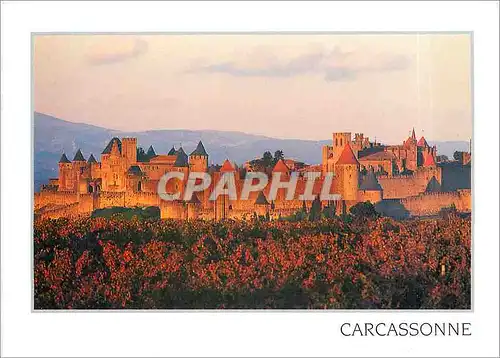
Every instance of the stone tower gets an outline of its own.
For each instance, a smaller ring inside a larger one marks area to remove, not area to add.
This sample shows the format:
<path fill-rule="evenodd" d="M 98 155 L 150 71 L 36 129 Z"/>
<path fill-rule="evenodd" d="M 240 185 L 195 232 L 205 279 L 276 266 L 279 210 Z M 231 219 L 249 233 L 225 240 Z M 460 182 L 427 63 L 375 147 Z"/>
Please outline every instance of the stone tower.
<path fill-rule="evenodd" d="M 123 191 L 125 188 L 125 180 L 124 182 L 125 173 L 128 168 L 125 162 L 126 162 L 122 153 L 122 142 L 117 137 L 113 137 L 101 154 L 102 189 L 104 191 Z"/>
<path fill-rule="evenodd" d="M 200 140 L 195 150 L 190 154 L 189 159 L 189 163 L 190 171 L 197 172 L 208 172 L 208 155 L 201 141 Z"/>
<path fill-rule="evenodd" d="M 135 165 L 137 161 L 137 138 L 122 138 L 122 156 L 126 159 L 127 163 L 127 166 Z"/>
<path fill-rule="evenodd" d="M 359 187 L 359 194 L 358 201 L 370 201 L 371 203 L 375 203 L 380 202 L 383 198 L 383 190 L 377 179 L 372 167 L 365 176 L 361 179 Z"/>
<path fill-rule="evenodd" d="M 358 189 L 359 181 L 358 183 L 359 171 L 359 163 L 351 148 L 349 143 L 346 143 L 335 165 L 335 174 L 339 182 L 339 189 L 342 196 L 342 200 L 349 201 L 353 201 L 357 200 Z"/>
<path fill-rule="evenodd" d="M 73 159 L 73 172 L 74 172 L 73 176 L 75 179 L 75 183 L 74 185 L 78 193 L 87 193 L 87 181 L 84 177 L 86 173 L 85 172 L 87 169 L 87 162 L 79 148 Z"/>
<path fill-rule="evenodd" d="M 335 172 L 335 164 L 340 156 L 346 144 L 352 145 L 351 134 L 350 132 L 334 132 L 332 138 L 332 146 L 323 146 L 322 153 L 322 169 L 323 173 L 330 172 Z"/>
<path fill-rule="evenodd" d="M 336 163 L 338 160 L 346 145 L 347 144 L 349 144 L 352 152 L 351 141 L 351 133 L 349 132 L 336 132 L 334 133 L 333 134 L 333 139 L 332 143 L 333 149 L 333 159 Z"/>
<path fill-rule="evenodd" d="M 80 149 L 78 149 L 73 159 L 73 166 L 76 170 L 78 167 L 79 171 L 81 168 L 85 168 L 87 167 L 87 163 Z"/>
<path fill-rule="evenodd" d="M 101 178 L 100 165 L 92 154 L 91 154 L 88 159 L 87 162 L 90 172 L 90 178 L 94 179 L 95 178 Z"/>
<path fill-rule="evenodd" d="M 197 219 L 199 216 L 200 209 L 201 207 L 201 203 L 196 194 L 194 192 L 190 200 L 186 202 L 187 206 L 187 219 Z"/>
<path fill-rule="evenodd" d="M 259 216 L 265 216 L 269 213 L 269 209 L 270 205 L 265 196 L 262 190 L 261 192 L 260 190 L 254 204 L 255 208 L 255 213 Z"/>
<path fill-rule="evenodd" d="M 59 169 L 59 173 L 58 190 L 62 191 L 73 190 L 72 183 L 72 170 L 73 166 L 71 162 L 63 152 L 58 164 Z"/>

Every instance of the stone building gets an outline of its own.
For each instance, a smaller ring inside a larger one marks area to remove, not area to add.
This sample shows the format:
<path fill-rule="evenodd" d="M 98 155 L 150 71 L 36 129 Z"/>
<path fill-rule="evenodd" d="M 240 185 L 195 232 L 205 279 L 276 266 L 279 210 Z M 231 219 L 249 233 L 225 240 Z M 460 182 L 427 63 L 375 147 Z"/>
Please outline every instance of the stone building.
<path fill-rule="evenodd" d="M 430 147 L 424 137 L 417 141 L 413 130 L 412 135 L 400 145 L 384 145 L 371 141 L 358 132 L 352 140 L 350 132 L 333 133 L 331 145 L 323 146 L 321 165 L 296 165 L 294 161 L 280 159 L 268 174 L 270 183 L 273 174 L 279 173 L 282 181 L 288 180 L 293 172 L 298 175 L 294 197 L 287 197 L 287 188 L 278 188 L 275 200 L 270 200 L 270 185 L 258 192 L 252 192 L 247 200 L 240 200 L 245 174 L 240 171 L 228 159 L 221 165 L 208 165 L 209 156 L 201 140 L 189 155 L 181 147 L 172 149 L 166 154 L 157 154 L 151 145 L 145 155 L 137 150 L 137 138 L 112 138 L 102 152 L 99 161 L 91 153 L 87 160 L 81 150 L 77 151 L 71 162 L 63 152 L 59 161 L 59 175 L 41 187 L 41 191 L 35 194 L 35 211 L 49 217 L 90 214 L 95 209 L 117 206 L 133 207 L 138 206 L 159 206 L 162 218 L 201 219 L 248 218 L 254 216 L 283 217 L 311 207 L 312 201 L 301 200 L 301 195 L 305 193 L 308 177 L 315 170 L 320 171 L 320 177 L 315 180 L 312 188 L 314 197 L 318 198 L 327 177 L 333 177 L 329 193 L 341 195 L 336 202 L 320 202 L 320 206 L 336 207 L 338 212 L 345 211 L 357 203 L 367 201 L 375 204 L 389 200 L 403 200 L 427 195 L 425 202 L 432 202 L 433 198 L 443 198 L 441 168 L 436 163 L 437 148 Z M 190 172 L 206 172 L 212 179 L 209 188 L 197 193 L 188 201 L 181 200 Z M 210 199 L 210 194 L 218 180 L 227 173 L 234 176 L 237 198 L 222 194 L 215 201 Z M 170 179 L 164 188 L 167 193 L 180 193 L 180 199 L 172 201 L 163 201 L 158 194 L 158 185 L 163 175 L 170 172 L 180 172 L 184 179 Z M 468 188 L 461 187 L 460 207 L 467 208 L 465 197 Z M 417 199 L 408 200 L 412 207 L 421 209 Z M 458 196 L 454 195 L 449 200 L 457 200 Z"/>

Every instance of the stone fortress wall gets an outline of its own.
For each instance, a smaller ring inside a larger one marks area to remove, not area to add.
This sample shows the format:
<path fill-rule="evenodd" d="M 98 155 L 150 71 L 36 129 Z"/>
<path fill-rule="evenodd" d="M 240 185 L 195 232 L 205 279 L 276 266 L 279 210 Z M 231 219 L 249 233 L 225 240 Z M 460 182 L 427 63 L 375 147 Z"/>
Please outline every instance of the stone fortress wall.
<path fill-rule="evenodd" d="M 436 215 L 444 208 L 448 208 L 454 206 L 459 212 L 470 213 L 472 208 L 471 190 L 467 189 L 462 189 L 455 192 L 429 193 L 423 193 L 419 195 L 405 198 L 401 200 L 401 203 L 412 216 L 425 216 Z"/>
<path fill-rule="evenodd" d="M 430 180 L 434 177 L 441 184 L 442 182 L 441 167 L 431 167 L 429 168 L 420 168 L 415 171 L 413 175 L 382 176 L 377 177 L 378 180 L 383 189 L 384 197 L 386 199 L 399 199 L 419 195 L 425 191 Z"/>
<path fill-rule="evenodd" d="M 113 138 L 102 153 L 102 163 L 97 161 L 92 154 L 87 162 L 79 149 L 72 162 L 63 154 L 59 163 L 59 179 L 53 179 L 34 196 L 35 214 L 46 217 L 89 215 L 96 209 L 116 207 L 139 207 L 154 206 L 159 207 L 162 218 L 190 219 L 195 218 L 211 219 L 232 218 L 238 219 L 259 215 L 267 215 L 272 218 L 291 215 L 303 208 L 311 208 L 311 201 L 303 201 L 298 198 L 306 186 L 305 172 L 300 173 L 294 200 L 285 200 L 286 189 L 280 189 L 275 200 L 268 202 L 270 184 L 260 193 L 252 192 L 247 200 L 231 200 L 226 196 L 220 196 L 216 202 L 208 200 L 216 182 L 223 172 L 233 172 L 239 199 L 244 182 L 238 170 L 227 160 L 220 166 L 214 169 L 208 167 L 208 156 L 201 142 L 189 156 L 180 148 L 171 150 L 167 155 L 156 155 L 152 146 L 148 151 L 149 159 L 140 161 L 136 154 L 138 144 L 134 138 Z M 322 176 L 315 182 L 313 193 L 319 195 L 326 174 L 331 173 L 334 177 L 330 193 L 339 193 L 343 199 L 338 202 L 321 202 L 322 206 L 334 206 L 337 213 L 345 212 L 356 203 L 368 201 L 373 203 L 396 202 L 405 208 L 410 215 L 433 215 L 443 208 L 454 205 L 461 212 L 471 212 L 470 186 L 460 184 L 470 182 L 467 178 L 452 184 L 449 178 L 470 175 L 470 168 L 460 164 L 460 168 L 447 169 L 448 176 L 443 176 L 443 168 L 435 163 L 436 149 L 429 147 L 423 137 L 417 142 L 414 134 L 398 146 L 383 146 L 378 143 L 372 143 L 360 133 L 352 141 L 350 133 L 334 133 L 332 145 L 323 147 Z M 173 171 L 184 173 L 185 181 L 171 180 L 166 187 L 167 192 L 182 192 L 190 170 L 208 172 L 212 178 L 212 183 L 204 192 L 196 193 L 196 199 L 191 202 L 176 201 L 168 202 L 162 200 L 156 191 L 159 178 L 165 173 Z M 285 181 L 291 171 L 281 159 L 269 175 L 279 171 Z M 462 185 L 461 189 L 446 191 L 441 189 L 447 186 L 443 179 L 455 186 Z M 369 170 L 357 160 L 364 154 L 365 164 L 370 163 Z"/>

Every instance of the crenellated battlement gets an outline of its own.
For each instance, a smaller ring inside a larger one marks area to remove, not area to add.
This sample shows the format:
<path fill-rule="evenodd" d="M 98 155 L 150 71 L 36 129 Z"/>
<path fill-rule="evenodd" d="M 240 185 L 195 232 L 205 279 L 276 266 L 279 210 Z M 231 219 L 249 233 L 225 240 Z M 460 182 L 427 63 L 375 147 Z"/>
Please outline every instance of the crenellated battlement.
<path fill-rule="evenodd" d="M 305 204 L 299 196 L 307 186 L 306 173 L 320 170 L 323 175 L 314 182 L 313 195 L 319 195 L 326 173 L 335 175 L 330 191 L 339 194 L 343 201 L 343 207 L 351 206 L 361 201 L 377 203 L 386 199 L 401 199 L 406 205 L 414 207 L 413 212 L 418 212 L 418 207 L 427 203 L 434 209 L 435 202 L 458 202 L 463 209 L 469 207 L 465 200 L 470 194 L 433 193 L 442 190 L 442 171 L 429 156 L 435 156 L 435 150 L 429 147 L 424 139 L 417 142 L 414 135 L 401 145 L 384 146 L 377 142 L 371 143 L 363 133 L 355 133 L 353 140 L 350 132 L 335 132 L 332 136 L 332 143 L 322 147 L 322 165 L 305 166 L 305 170 L 298 173 L 295 195 L 292 200 L 286 200 L 283 189 L 279 189 L 277 198 L 271 202 L 272 208 L 256 207 L 254 198 L 247 200 L 228 200 L 222 204 L 208 200 L 208 191 L 213 189 L 213 185 L 205 192 L 200 193 L 198 206 L 187 203 L 164 203 L 157 192 L 157 185 L 164 174 L 172 171 L 184 173 L 186 177 L 192 172 L 208 172 L 215 182 L 220 176 L 219 169 L 208 170 L 208 155 L 201 141 L 189 155 L 181 148 L 173 148 L 166 154 L 157 154 L 152 146 L 145 153 L 137 150 L 137 138 L 112 138 L 101 154 L 101 163 L 88 153 L 77 152 L 78 160 L 72 162 L 63 154 L 59 162 L 59 177 L 50 179 L 49 183 L 42 186 L 40 193 L 35 193 L 34 202 L 35 211 L 49 210 L 48 204 L 67 208 L 60 212 L 87 214 L 97 209 L 115 207 L 158 206 L 163 217 L 191 218 L 199 216 L 216 217 L 237 217 L 256 212 L 294 212 Z M 374 168 L 382 167 L 389 174 L 376 176 L 376 190 L 361 188 L 359 156 L 359 152 L 366 150 L 384 154 L 372 157 L 367 163 Z M 184 183 L 170 181 L 167 189 L 182 192 Z M 241 193 L 244 178 L 236 175 L 235 186 L 239 197 Z M 411 170 L 413 174 L 391 174 L 403 170 Z M 427 160 L 417 160 L 417 154 L 423 154 Z M 262 191 L 268 198 L 269 186 Z M 272 168 L 266 168 L 269 178 Z M 284 163 L 285 171 L 289 170 Z"/>
<path fill-rule="evenodd" d="M 428 193 L 423 193 L 417 196 L 409 197 L 402 199 L 401 200 L 402 205 L 409 211 L 411 215 L 417 216 L 426 215 L 437 215 L 441 209 L 454 206 L 459 212 L 470 212 L 472 207 L 471 194 L 471 190 L 462 190 L 460 191 Z"/>

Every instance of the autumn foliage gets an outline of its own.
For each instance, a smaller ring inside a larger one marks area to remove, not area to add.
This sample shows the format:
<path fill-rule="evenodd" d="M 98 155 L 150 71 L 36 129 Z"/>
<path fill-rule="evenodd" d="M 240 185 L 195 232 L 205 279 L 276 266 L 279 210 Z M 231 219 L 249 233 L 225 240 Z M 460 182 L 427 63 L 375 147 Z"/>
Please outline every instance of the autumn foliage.
<path fill-rule="evenodd" d="M 107 219 L 103 218 L 36 220 L 34 230 L 34 295 L 35 309 L 152 309 L 255 308 L 406 309 L 446 308 L 469 309 L 471 300 L 471 219 L 451 215 L 446 218 L 397 221 L 387 218 L 349 217 L 297 222 L 279 221 L 274 222 L 142 220 Z"/>

